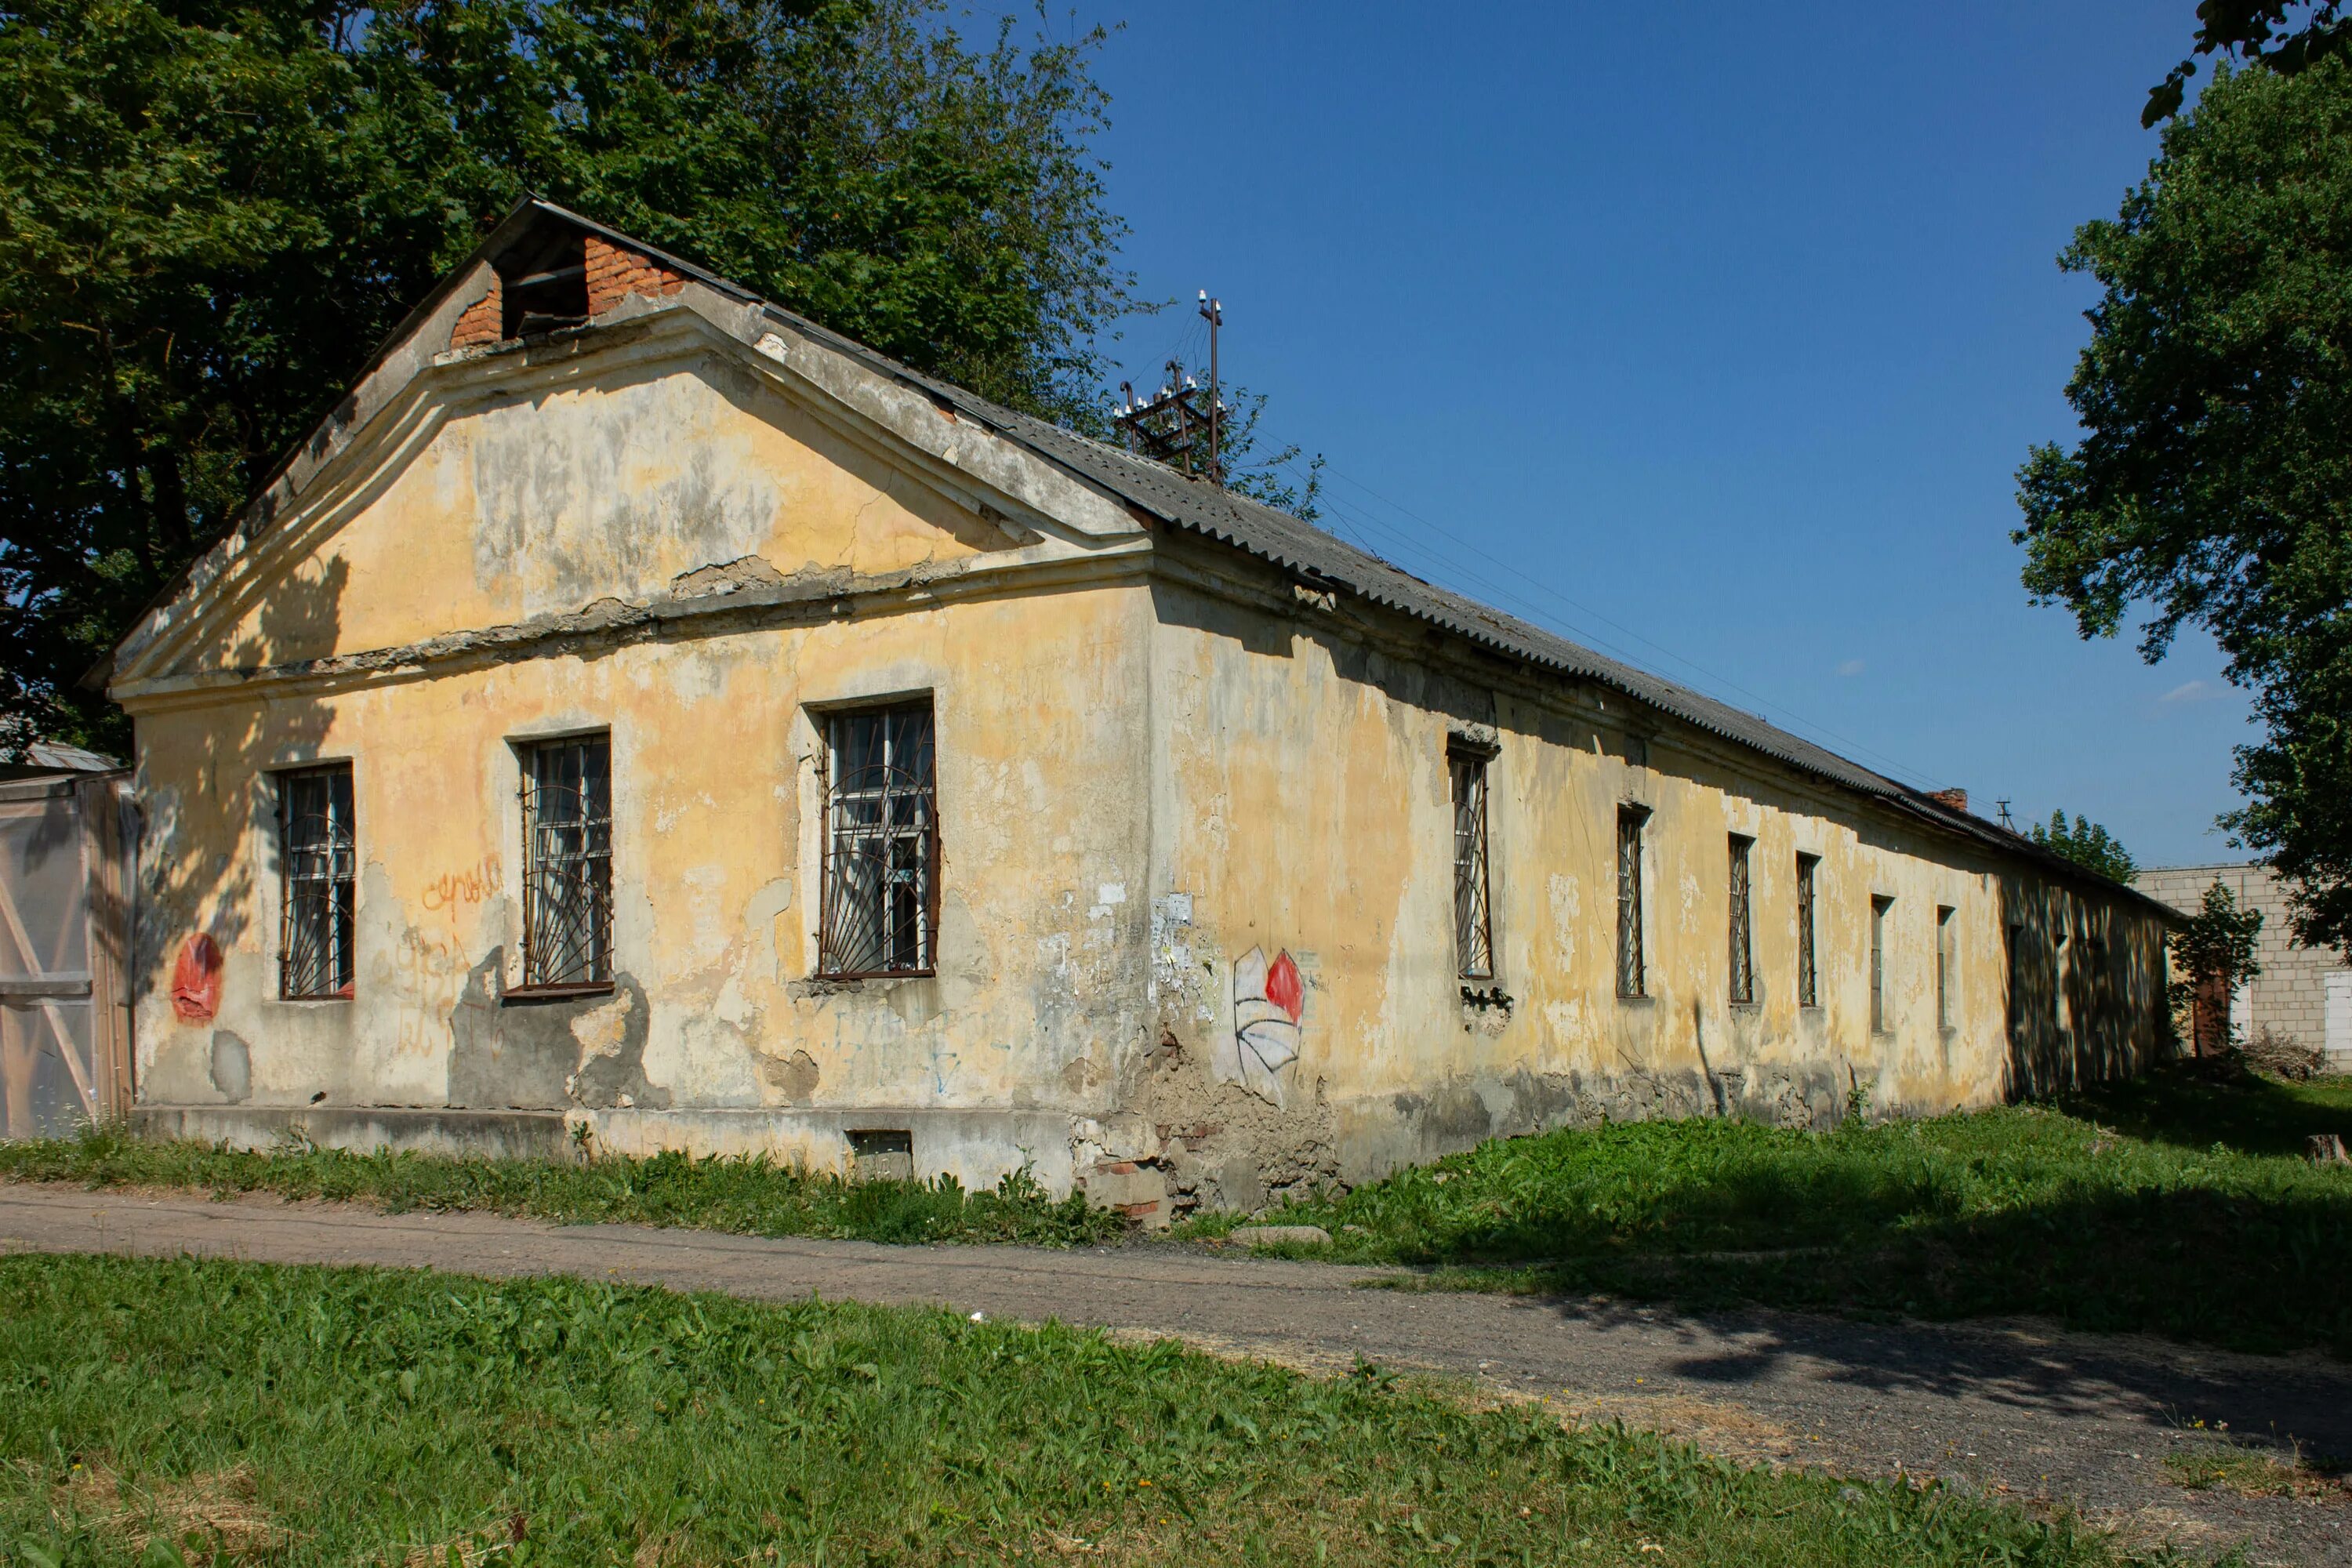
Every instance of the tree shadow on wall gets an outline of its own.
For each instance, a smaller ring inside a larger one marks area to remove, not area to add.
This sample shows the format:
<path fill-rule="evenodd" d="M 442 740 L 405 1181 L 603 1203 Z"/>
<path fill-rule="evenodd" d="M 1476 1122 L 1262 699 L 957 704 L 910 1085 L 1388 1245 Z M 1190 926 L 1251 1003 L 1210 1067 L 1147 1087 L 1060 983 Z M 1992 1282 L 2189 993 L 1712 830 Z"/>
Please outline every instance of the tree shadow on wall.
<path fill-rule="evenodd" d="M 2159 1061 L 2178 1048 L 2172 1037 L 2163 931 L 2148 919 L 2118 917 L 2116 908 L 2102 901 L 2078 900 L 2063 887 L 2004 881 L 2001 894 L 2007 957 L 2005 1031 L 2009 1048 L 2009 1083 L 2012 1099 L 2038 1099 L 2124 1079 Z"/>
<path fill-rule="evenodd" d="M 263 961 L 256 926 L 277 908 L 280 853 L 271 769 L 300 765 L 320 755 L 334 725 L 332 689 L 312 683 L 289 691 L 272 680 L 226 693 L 204 707 L 155 715 L 136 722 L 141 848 L 129 972 L 134 1005 L 158 987 L 168 989 L 183 947 L 199 932 L 211 938 L 226 970 Z M 264 591 L 250 624 L 215 659 L 202 637 L 171 668 L 175 676 L 214 668 L 252 679 L 299 673 L 334 649 L 348 579 L 347 563 L 334 557 L 320 573 L 283 575 Z M 261 977 L 260 994 L 275 995 L 275 977 Z"/>

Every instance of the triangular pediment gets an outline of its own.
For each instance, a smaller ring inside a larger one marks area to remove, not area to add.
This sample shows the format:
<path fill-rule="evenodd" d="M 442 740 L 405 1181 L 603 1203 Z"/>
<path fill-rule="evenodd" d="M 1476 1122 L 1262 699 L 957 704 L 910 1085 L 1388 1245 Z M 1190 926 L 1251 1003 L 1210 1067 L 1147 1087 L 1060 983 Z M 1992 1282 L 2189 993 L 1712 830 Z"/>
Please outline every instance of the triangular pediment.
<path fill-rule="evenodd" d="M 457 637 L 713 595 L 936 578 L 1078 557 L 1138 542 L 1141 528 L 1116 504 L 912 385 L 840 352 L 812 328 L 675 273 L 582 321 L 512 340 L 497 333 L 551 319 L 517 310 L 515 280 L 485 261 L 440 294 L 256 510 L 122 646 L 110 676 L 117 693 L 435 646 Z M 529 235 L 535 258 L 551 251 L 544 226 Z"/>

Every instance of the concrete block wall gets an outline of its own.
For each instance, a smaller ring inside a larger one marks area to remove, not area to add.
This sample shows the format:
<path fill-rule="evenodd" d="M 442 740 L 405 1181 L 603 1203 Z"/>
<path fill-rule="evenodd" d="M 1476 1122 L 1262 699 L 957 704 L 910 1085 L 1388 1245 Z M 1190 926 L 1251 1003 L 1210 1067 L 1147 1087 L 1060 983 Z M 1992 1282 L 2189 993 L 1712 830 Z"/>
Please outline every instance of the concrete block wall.
<path fill-rule="evenodd" d="M 2344 1038 L 2347 1020 L 2338 1020 L 2338 1039 L 2327 1037 L 2326 976 L 2347 966 L 2334 950 L 2305 948 L 2294 941 L 2285 889 L 2270 869 L 2258 865 L 2221 864 L 2147 869 L 2134 879 L 2138 890 L 2190 914 L 2198 910 L 2207 888 L 2219 879 L 2242 906 L 2259 910 L 2264 918 L 2256 952 L 2262 972 L 2252 983 L 2241 1006 L 2233 1006 L 2233 1026 L 2251 1036 L 2267 1027 L 2329 1055 L 2334 1070 L 2352 1070 L 2352 1039 Z"/>

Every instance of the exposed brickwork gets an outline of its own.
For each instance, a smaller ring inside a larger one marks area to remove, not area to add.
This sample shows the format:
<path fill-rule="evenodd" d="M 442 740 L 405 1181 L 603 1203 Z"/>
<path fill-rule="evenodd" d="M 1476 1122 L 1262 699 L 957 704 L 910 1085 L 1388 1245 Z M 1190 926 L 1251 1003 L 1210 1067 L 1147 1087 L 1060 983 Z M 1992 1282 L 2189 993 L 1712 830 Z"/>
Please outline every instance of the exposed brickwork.
<path fill-rule="evenodd" d="M 596 236 L 585 236 L 585 276 L 590 316 L 604 314 L 631 293 L 661 296 L 678 292 L 685 278 L 639 254 L 614 247 Z"/>
<path fill-rule="evenodd" d="M 1929 797 L 1955 810 L 1966 812 L 1968 808 L 1968 793 L 1965 788 L 1955 787 L 1929 792 Z"/>
<path fill-rule="evenodd" d="M 502 334 L 502 288 L 494 271 L 488 294 L 464 312 L 454 326 L 449 343 L 451 350 L 459 350 L 498 342 Z"/>

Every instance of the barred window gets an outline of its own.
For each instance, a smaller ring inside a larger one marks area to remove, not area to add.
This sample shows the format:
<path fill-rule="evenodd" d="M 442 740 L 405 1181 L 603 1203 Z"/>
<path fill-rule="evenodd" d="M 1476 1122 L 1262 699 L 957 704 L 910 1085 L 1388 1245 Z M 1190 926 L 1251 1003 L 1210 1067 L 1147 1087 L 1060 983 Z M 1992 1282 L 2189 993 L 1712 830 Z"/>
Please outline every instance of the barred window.
<path fill-rule="evenodd" d="M 2054 932 L 2051 942 L 2049 987 L 2053 1010 L 2053 1025 L 2063 1036 L 2074 1026 L 2068 991 L 2070 970 L 2068 963 L 2069 932 L 2061 930 Z"/>
<path fill-rule="evenodd" d="M 2006 981 L 2004 1016 L 2006 1037 L 2012 1045 L 2021 1043 L 2023 1012 L 2021 1007 L 2024 964 L 2025 927 L 2013 921 L 2005 927 L 2005 955 Z"/>
<path fill-rule="evenodd" d="M 1740 835 L 1729 836 L 1729 1000 L 1734 1004 L 1751 1004 L 1756 1000 L 1752 949 L 1751 852 L 1755 840 Z"/>
<path fill-rule="evenodd" d="M 1820 857 L 1801 854 L 1796 857 L 1797 894 L 1797 989 L 1800 1006 L 1819 1006 L 1816 948 L 1816 874 Z"/>
<path fill-rule="evenodd" d="M 1641 807 L 1628 805 L 1620 808 L 1617 826 L 1617 994 L 1623 998 L 1640 998 L 1646 995 L 1643 923 L 1643 832 L 1648 812 Z"/>
<path fill-rule="evenodd" d="M 1488 979 L 1493 975 L 1487 808 L 1487 766 L 1489 752 L 1457 744 L 1449 752 L 1454 810 L 1454 915 L 1458 974 L 1464 979 Z"/>
<path fill-rule="evenodd" d="M 1937 1015 L 1939 1028 L 1948 1029 L 1953 1026 L 1952 966 L 1954 962 L 1955 909 L 1948 906 L 1938 906 L 1937 913 Z"/>
<path fill-rule="evenodd" d="M 939 853 L 932 708 L 929 700 L 829 715 L 826 719 L 826 764 L 818 973 L 841 978 L 930 973 L 935 969 L 939 902 Z"/>
<path fill-rule="evenodd" d="M 1886 921 L 1894 901 L 1890 897 L 1873 897 L 1871 912 L 1869 973 L 1871 1028 L 1874 1034 L 1889 1032 L 1889 1020 L 1885 990 L 1885 938 Z"/>
<path fill-rule="evenodd" d="M 612 824 L 610 736 L 600 734 L 538 742 L 523 751 L 522 807 L 525 857 L 522 988 L 530 992 L 602 988 L 612 983 Z"/>
<path fill-rule="evenodd" d="M 278 774 L 280 852 L 283 880 L 280 954 L 280 994 L 287 999 L 350 998 L 354 993 L 353 952 L 355 850 L 352 768 L 346 763 Z"/>

